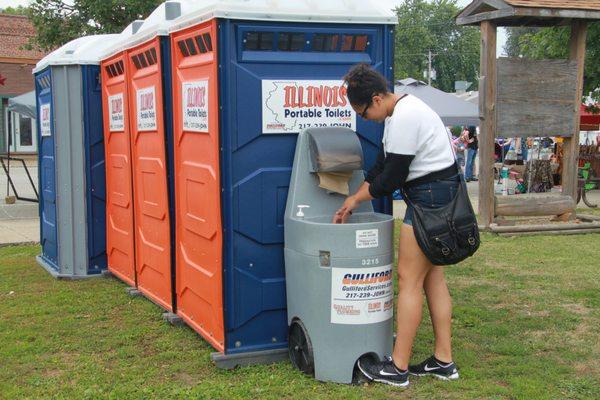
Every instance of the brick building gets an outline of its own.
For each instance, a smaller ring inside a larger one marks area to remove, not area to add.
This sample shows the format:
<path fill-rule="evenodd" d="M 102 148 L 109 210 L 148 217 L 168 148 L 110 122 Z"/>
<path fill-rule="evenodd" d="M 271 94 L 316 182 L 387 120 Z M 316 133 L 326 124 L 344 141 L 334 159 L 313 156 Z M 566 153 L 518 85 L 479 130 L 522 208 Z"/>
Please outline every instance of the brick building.
<path fill-rule="evenodd" d="M 31 37 L 35 36 L 35 30 L 28 18 L 24 16 L 3 14 L 0 13 L 0 153 L 7 152 L 8 137 L 12 136 L 11 142 L 12 146 L 11 151 L 26 152 L 37 152 L 37 145 L 35 135 L 35 125 L 30 119 L 19 115 L 7 112 L 8 98 L 28 92 L 34 89 L 34 83 L 32 72 L 35 64 L 46 54 L 37 50 L 28 50 L 26 47 Z"/>

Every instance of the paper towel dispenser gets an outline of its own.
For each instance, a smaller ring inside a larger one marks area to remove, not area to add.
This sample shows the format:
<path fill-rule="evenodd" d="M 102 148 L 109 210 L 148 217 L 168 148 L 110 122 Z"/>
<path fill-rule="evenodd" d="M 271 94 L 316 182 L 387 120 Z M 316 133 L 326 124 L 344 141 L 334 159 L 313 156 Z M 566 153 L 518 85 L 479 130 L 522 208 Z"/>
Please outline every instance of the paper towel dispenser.
<path fill-rule="evenodd" d="M 310 172 L 351 172 L 363 169 L 363 154 L 361 145 L 358 137 L 354 131 L 346 128 L 313 128 L 307 130 L 309 143 L 311 167 Z"/>

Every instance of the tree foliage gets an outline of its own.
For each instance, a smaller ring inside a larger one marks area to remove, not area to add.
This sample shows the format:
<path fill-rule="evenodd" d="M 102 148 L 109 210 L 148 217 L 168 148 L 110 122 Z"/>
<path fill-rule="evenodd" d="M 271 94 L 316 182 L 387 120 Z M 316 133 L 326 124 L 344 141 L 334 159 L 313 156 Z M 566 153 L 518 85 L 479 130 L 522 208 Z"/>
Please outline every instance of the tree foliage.
<path fill-rule="evenodd" d="M 25 7 L 20 5 L 16 7 L 11 7 L 11 6 L 1 9 L 0 8 L 0 13 L 16 15 L 27 15 L 27 13 L 28 9 Z"/>
<path fill-rule="evenodd" d="M 460 10 L 455 0 L 406 0 L 402 5 L 396 8 L 399 22 L 396 32 L 395 51 L 395 79 L 410 77 L 423 80 L 423 71 L 427 70 L 429 49 L 433 52 L 432 64 L 437 76 L 436 80 L 431 85 L 448 92 L 454 92 L 454 81 L 465 80 L 474 83 L 469 89 L 476 89 L 479 66 L 479 32 L 477 28 L 459 26 L 455 24 L 455 17 Z"/>
<path fill-rule="evenodd" d="M 36 45 L 45 50 L 51 50 L 73 39 L 83 36 L 105 33 L 119 33 L 133 20 L 146 18 L 163 0 L 75 0 L 68 1 L 60 0 L 34 0 L 29 7 L 28 13 L 37 31 Z"/>
<path fill-rule="evenodd" d="M 504 46 L 504 51 L 508 57 L 519 57 L 521 53 L 520 38 L 527 34 L 532 34 L 536 33 L 540 29 L 533 27 L 512 27 L 507 29 L 507 37 L 506 42 Z"/>
<path fill-rule="evenodd" d="M 570 35 L 570 27 L 554 27 L 552 28 L 512 28 L 508 30 L 508 39 L 505 48 L 508 55 L 512 57 L 525 57 L 539 59 L 567 58 L 569 50 L 568 42 Z M 586 95 L 593 91 L 596 101 L 600 101 L 600 23 L 596 22 L 589 25 L 587 34 L 584 79 L 584 88 L 583 93 Z"/>

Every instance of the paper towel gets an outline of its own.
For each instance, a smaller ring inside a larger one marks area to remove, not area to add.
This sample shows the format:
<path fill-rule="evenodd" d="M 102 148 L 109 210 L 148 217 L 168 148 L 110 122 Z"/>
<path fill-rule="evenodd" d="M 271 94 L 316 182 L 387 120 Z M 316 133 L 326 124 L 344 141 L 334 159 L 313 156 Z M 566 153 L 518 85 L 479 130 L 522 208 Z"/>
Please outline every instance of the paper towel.
<path fill-rule="evenodd" d="M 319 179 L 319 187 L 323 188 L 327 190 L 345 195 L 349 195 L 349 187 L 348 183 L 353 173 L 351 172 L 321 172 L 318 173 Z"/>

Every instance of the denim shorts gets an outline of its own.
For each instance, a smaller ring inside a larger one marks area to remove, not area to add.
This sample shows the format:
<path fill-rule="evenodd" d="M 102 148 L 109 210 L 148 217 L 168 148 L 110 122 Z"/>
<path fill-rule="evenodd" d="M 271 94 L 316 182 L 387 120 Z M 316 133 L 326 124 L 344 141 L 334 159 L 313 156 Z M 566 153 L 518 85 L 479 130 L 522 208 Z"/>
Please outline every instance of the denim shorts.
<path fill-rule="evenodd" d="M 414 186 L 405 187 L 405 193 L 411 201 L 423 207 L 432 208 L 438 208 L 446 205 L 452 201 L 457 191 L 460 184 L 460 179 L 459 175 L 454 175 L 456 176 L 427 183 L 418 184 Z M 407 202 L 407 208 L 403 222 L 408 225 L 412 225 L 413 207 Z"/>

